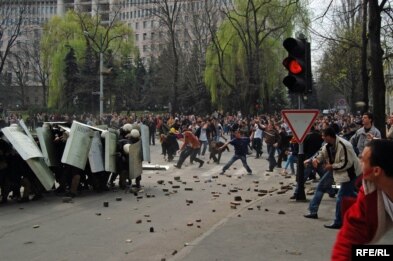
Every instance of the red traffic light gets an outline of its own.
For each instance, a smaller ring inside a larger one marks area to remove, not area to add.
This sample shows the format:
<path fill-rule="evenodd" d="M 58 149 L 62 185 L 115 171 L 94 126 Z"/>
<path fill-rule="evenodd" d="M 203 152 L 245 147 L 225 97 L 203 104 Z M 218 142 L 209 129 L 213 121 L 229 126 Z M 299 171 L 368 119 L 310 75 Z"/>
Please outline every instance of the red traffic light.
<path fill-rule="evenodd" d="M 301 64 L 295 59 L 290 57 L 288 57 L 283 60 L 283 64 L 287 69 L 290 73 L 295 74 L 299 74 L 303 72 L 303 68 Z"/>

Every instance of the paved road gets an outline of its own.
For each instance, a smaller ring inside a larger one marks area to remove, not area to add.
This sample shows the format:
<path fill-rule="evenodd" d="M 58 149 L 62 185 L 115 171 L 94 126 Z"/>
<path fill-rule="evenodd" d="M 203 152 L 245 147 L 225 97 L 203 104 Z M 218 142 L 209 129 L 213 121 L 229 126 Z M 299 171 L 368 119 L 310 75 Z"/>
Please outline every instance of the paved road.
<path fill-rule="evenodd" d="M 302 215 L 306 212 L 307 203 L 294 202 L 289 199 L 291 191 L 285 193 L 286 187 L 294 185 L 294 177 L 286 178 L 277 173 L 264 173 L 268 162 L 264 159 L 255 159 L 250 156 L 248 160 L 254 174 L 250 176 L 238 161 L 227 172 L 228 176 L 218 175 L 223 165 L 233 153 L 233 148 L 230 153 L 224 153 L 221 165 L 205 164 L 200 170 L 196 164 L 187 166 L 180 170 L 173 168 L 171 163 L 169 171 L 144 171 L 142 183 L 144 187 L 138 196 L 119 190 L 98 194 L 91 192 L 86 192 L 71 203 L 63 203 L 61 198 L 49 194 L 41 201 L 22 204 L 13 203 L 0 207 L 0 260 L 164 260 L 328 260 L 336 231 L 323 228 L 323 223 L 329 223 L 334 214 L 334 200 L 327 198 L 322 201 L 319 220 L 306 220 Z M 160 154 L 160 146 L 151 146 L 153 164 L 165 163 Z M 233 205 L 236 195 L 241 197 L 240 205 Z M 109 202 L 109 208 L 102 207 L 104 200 Z M 386 242 L 392 242 L 393 235 L 389 234 Z M 160 179 L 164 184 L 157 184 Z"/>

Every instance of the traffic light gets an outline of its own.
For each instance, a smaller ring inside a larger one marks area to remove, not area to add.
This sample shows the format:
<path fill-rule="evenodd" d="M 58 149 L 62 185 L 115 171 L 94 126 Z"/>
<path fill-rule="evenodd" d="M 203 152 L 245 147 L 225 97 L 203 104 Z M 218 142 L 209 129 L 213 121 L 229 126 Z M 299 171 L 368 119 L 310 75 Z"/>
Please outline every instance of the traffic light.
<path fill-rule="evenodd" d="M 311 68 L 310 43 L 304 39 L 286 38 L 283 43 L 284 48 L 288 51 L 288 56 L 283 61 L 284 67 L 288 70 L 288 74 L 283 80 L 284 85 L 288 87 L 289 93 L 312 93 Z"/>

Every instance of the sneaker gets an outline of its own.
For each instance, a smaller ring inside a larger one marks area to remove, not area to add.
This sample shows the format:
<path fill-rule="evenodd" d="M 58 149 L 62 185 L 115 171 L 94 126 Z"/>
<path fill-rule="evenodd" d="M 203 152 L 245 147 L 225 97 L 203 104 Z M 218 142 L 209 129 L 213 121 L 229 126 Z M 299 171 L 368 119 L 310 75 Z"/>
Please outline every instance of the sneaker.
<path fill-rule="evenodd" d="M 174 164 L 174 167 L 180 169 L 182 168 L 180 167 L 176 164 Z"/>
<path fill-rule="evenodd" d="M 204 165 L 204 161 L 200 162 L 200 163 L 198 167 L 199 168 L 200 168 Z"/>
<path fill-rule="evenodd" d="M 252 172 L 249 172 L 246 174 L 251 175 L 252 175 Z"/>
<path fill-rule="evenodd" d="M 310 213 L 306 215 L 303 216 L 306 218 L 314 219 L 318 219 L 318 217 L 317 213 Z"/>
<path fill-rule="evenodd" d="M 222 171 L 218 174 L 223 175 L 225 174 L 225 171 Z"/>
<path fill-rule="evenodd" d="M 266 172 L 270 172 L 270 173 L 274 171 L 269 169 L 267 170 L 266 171 Z"/>

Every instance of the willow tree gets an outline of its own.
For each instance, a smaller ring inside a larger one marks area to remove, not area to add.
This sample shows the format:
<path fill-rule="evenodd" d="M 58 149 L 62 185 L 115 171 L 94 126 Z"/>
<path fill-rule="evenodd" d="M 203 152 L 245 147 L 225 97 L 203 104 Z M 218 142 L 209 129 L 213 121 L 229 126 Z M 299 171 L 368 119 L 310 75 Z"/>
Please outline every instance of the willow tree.
<path fill-rule="evenodd" d="M 114 63 L 119 63 L 126 57 L 133 57 L 136 51 L 134 44 L 132 31 L 127 26 L 116 19 L 118 13 L 112 14 L 112 19 L 109 23 L 104 25 L 101 20 L 100 16 L 94 16 L 84 13 L 77 13 L 73 11 L 69 11 L 62 17 L 54 16 L 44 28 L 44 33 L 41 42 L 43 59 L 49 59 L 52 71 L 50 76 L 48 106 L 59 109 L 59 101 L 64 94 L 64 85 L 65 81 L 64 74 L 65 66 L 64 59 L 70 47 L 74 49 L 76 58 L 78 64 L 82 65 L 86 56 L 87 46 L 91 45 L 96 57 L 102 52 L 105 60 L 110 53 L 111 59 L 115 59 Z M 76 91 L 80 86 L 75 87 Z M 96 66 L 98 72 L 98 66 Z"/>
<path fill-rule="evenodd" d="M 211 94 L 213 103 L 217 101 L 218 95 L 229 95 L 234 92 L 238 94 L 242 112 L 247 114 L 254 112 L 254 105 L 259 98 L 263 98 L 265 107 L 269 107 L 269 98 L 273 89 L 278 84 L 277 79 L 282 73 L 281 61 L 283 57 L 282 38 L 291 34 L 295 28 L 294 21 L 302 8 L 299 1 L 279 0 L 251 0 L 245 1 L 238 0 L 232 5 L 227 5 L 221 10 L 224 16 L 224 21 L 216 32 L 212 31 L 212 44 L 207 53 L 207 64 L 205 72 L 205 82 Z"/>

